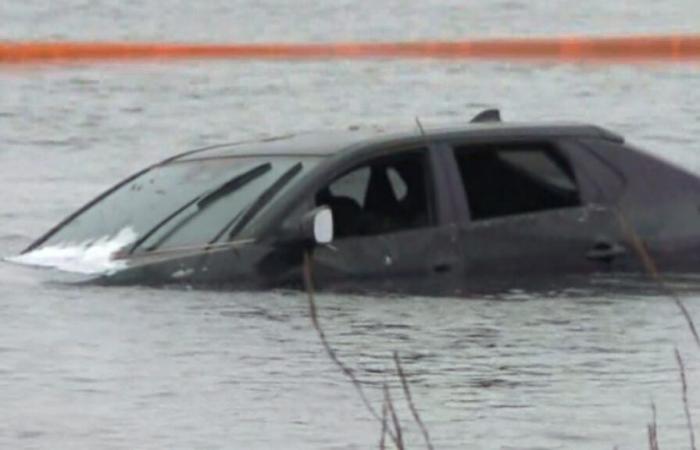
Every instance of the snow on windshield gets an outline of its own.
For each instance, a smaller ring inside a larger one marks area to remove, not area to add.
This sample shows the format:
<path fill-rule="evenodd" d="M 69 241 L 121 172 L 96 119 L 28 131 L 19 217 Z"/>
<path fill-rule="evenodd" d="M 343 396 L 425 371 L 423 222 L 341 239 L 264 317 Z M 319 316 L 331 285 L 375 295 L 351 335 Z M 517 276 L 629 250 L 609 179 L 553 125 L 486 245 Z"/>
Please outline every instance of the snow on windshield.
<path fill-rule="evenodd" d="M 28 265 L 56 268 L 65 271 L 86 274 L 95 274 L 112 273 L 125 267 L 126 262 L 122 260 L 112 260 L 114 253 L 135 241 L 138 235 L 131 227 L 125 227 L 113 236 L 106 236 L 77 243 L 60 243 L 53 245 L 39 248 L 33 251 L 5 259 L 11 262 Z"/>

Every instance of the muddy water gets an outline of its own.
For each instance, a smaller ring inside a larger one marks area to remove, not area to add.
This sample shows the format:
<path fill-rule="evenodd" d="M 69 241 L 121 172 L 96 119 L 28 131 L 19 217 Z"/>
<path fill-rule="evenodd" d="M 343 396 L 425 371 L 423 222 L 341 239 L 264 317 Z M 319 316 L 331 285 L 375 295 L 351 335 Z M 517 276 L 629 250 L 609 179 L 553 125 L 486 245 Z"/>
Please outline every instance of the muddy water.
<path fill-rule="evenodd" d="M 100 190 L 146 164 L 195 146 L 291 131 L 364 125 L 412 124 L 416 115 L 428 123 L 465 119 L 484 107 L 500 106 L 506 120 L 587 120 L 614 128 L 644 147 L 700 172 L 700 78 L 698 65 L 573 65 L 411 61 L 323 63 L 200 62 L 119 64 L 0 68 L 0 255 L 11 255 Z M 379 429 L 349 384 L 326 357 L 309 323 L 305 296 L 291 293 L 250 294 L 177 290 L 78 288 L 55 283 L 54 272 L 1 264 L 0 281 L 0 447 L 9 448 L 366 448 L 378 445 Z M 423 446 L 402 400 L 390 359 L 393 349 L 401 353 L 417 401 L 436 448 L 537 449 L 644 448 L 651 401 L 656 403 L 662 447 L 682 448 L 687 441 L 674 346 L 686 357 L 691 411 L 700 419 L 700 355 L 674 305 L 646 284 L 633 289 L 531 293 L 513 291 L 494 298 L 444 299 L 322 295 L 318 300 L 323 324 L 333 346 L 364 382 L 369 397 L 378 404 L 383 381 L 391 383 L 411 449 Z M 406 6 L 401 2 L 199 2 L 95 2 L 62 0 L 50 3 L 34 1 L 0 4 L 1 40 L 34 38 L 228 41 L 451 38 L 492 35 L 695 31 L 700 14 L 697 1 L 643 2 L 632 5 L 607 2 L 424 2 Z M 691 312 L 700 319 L 700 294 L 691 287 L 682 294 Z"/>

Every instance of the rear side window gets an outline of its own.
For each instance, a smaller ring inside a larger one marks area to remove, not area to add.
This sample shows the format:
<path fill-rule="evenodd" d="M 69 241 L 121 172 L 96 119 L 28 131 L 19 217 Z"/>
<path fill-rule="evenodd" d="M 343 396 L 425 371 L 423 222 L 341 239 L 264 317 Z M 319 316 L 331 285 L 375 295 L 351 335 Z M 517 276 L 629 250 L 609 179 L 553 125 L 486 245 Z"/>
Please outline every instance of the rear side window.
<path fill-rule="evenodd" d="M 480 145 L 458 146 L 454 149 L 456 159 L 468 202 L 472 220 L 477 220 L 571 207 L 580 205 L 580 196 L 574 173 L 569 163 L 559 150 L 549 144 L 528 144 L 526 145 Z"/>

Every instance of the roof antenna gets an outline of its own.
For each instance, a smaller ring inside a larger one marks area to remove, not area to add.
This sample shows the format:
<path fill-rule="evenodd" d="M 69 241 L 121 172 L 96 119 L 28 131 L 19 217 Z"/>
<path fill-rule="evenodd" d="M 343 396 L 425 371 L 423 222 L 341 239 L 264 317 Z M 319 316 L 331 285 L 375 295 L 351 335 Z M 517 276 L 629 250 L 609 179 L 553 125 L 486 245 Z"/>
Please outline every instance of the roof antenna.
<path fill-rule="evenodd" d="M 427 136 L 423 127 L 418 116 L 416 116 L 415 119 L 415 121 L 421 134 L 423 137 L 427 137 Z"/>
<path fill-rule="evenodd" d="M 493 109 L 487 109 L 482 111 L 472 118 L 471 123 L 496 122 L 502 122 L 499 109 Z"/>

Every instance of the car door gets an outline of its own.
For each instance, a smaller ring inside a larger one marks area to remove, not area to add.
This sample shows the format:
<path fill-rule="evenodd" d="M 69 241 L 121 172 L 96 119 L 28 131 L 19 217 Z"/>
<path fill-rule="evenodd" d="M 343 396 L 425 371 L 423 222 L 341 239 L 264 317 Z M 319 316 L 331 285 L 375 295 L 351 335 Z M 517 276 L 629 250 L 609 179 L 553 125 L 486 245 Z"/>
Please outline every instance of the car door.
<path fill-rule="evenodd" d="M 444 294 L 453 293 L 460 279 L 462 259 L 457 243 L 458 233 L 452 206 L 446 192 L 447 186 L 440 160 L 434 156 L 434 150 L 423 146 L 411 146 L 387 151 L 380 150 L 381 155 L 366 157 L 359 161 L 354 161 L 342 170 L 340 175 L 327 180 L 314 194 L 315 206 L 327 205 L 333 212 L 335 232 L 334 244 L 317 248 L 314 255 L 315 277 L 320 285 L 349 291 L 386 291 L 418 294 L 423 293 Z"/>
<path fill-rule="evenodd" d="M 596 176 L 590 176 L 592 170 L 603 170 L 581 153 L 572 158 L 571 152 L 582 151 L 557 140 L 504 141 L 498 142 L 447 142 L 447 153 L 452 159 L 450 179 L 460 203 L 460 241 L 465 262 L 464 282 L 467 289 L 491 286 L 527 287 L 553 282 L 566 282 L 564 276 L 628 270 L 632 259 L 614 210 L 610 205 L 609 196 L 594 184 Z M 615 179 L 609 168 L 605 175 Z"/>

